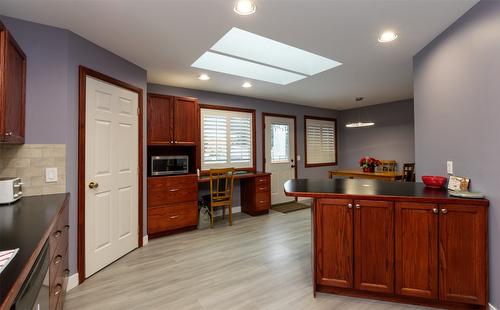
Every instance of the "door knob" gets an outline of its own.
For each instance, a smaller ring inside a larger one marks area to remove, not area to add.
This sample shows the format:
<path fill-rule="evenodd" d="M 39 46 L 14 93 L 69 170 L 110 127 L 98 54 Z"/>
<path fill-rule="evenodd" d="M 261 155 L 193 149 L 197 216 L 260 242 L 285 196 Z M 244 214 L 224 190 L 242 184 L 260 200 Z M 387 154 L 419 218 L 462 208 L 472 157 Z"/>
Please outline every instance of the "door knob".
<path fill-rule="evenodd" d="M 96 182 L 91 181 L 88 185 L 90 189 L 91 188 L 92 189 L 96 189 L 98 187 L 98 183 Z"/>

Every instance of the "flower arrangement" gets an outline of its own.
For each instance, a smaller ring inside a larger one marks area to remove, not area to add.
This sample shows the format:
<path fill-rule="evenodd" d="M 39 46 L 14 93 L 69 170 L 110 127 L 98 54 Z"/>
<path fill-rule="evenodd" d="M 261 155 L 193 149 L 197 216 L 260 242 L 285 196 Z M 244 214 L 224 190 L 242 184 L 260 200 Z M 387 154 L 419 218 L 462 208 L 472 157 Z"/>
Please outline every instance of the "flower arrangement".
<path fill-rule="evenodd" d="M 378 166 L 382 163 L 380 161 L 372 157 L 363 157 L 359 160 L 359 164 L 361 168 L 362 168 L 364 172 L 374 172 L 376 166 Z"/>

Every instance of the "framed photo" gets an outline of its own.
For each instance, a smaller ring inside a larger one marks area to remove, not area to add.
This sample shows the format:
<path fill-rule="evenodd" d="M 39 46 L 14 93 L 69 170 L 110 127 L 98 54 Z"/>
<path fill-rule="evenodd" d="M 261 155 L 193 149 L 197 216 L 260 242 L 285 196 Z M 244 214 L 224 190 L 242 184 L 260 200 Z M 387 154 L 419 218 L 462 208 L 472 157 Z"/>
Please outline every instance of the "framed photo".
<path fill-rule="evenodd" d="M 448 189 L 454 191 L 468 191 L 470 180 L 470 179 L 466 177 L 450 176 L 448 184 Z"/>

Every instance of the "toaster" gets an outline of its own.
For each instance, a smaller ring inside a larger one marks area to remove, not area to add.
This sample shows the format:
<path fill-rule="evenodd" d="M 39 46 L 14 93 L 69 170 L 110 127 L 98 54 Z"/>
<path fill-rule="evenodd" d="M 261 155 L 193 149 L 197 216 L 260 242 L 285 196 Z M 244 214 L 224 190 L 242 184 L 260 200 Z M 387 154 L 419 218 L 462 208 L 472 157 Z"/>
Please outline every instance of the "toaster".
<path fill-rule="evenodd" d="M 16 201 L 21 198 L 23 194 L 22 189 L 23 182 L 22 184 L 21 178 L 17 177 L 12 177 L 8 178 L 0 178 L 0 204 L 8 204 Z"/>

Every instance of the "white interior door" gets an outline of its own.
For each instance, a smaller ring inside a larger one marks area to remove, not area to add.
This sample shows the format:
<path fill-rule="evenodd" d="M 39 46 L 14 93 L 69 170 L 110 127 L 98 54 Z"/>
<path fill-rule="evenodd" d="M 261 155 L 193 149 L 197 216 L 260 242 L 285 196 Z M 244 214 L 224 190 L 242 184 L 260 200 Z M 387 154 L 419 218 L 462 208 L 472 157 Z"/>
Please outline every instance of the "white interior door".
<path fill-rule="evenodd" d="M 86 183 L 85 212 L 85 277 L 88 277 L 132 250 L 138 247 L 138 94 L 129 90 L 86 76 L 86 104 L 85 179 Z M 92 186 L 91 182 L 95 183 L 98 187 Z"/>
<path fill-rule="evenodd" d="M 265 116 L 264 120 L 265 122 L 265 171 L 272 173 L 271 178 L 271 204 L 278 204 L 294 200 L 294 198 L 285 196 L 283 186 L 286 181 L 295 178 L 295 166 L 296 162 L 294 136 L 295 131 L 294 124 L 294 119 L 285 117 Z"/>

